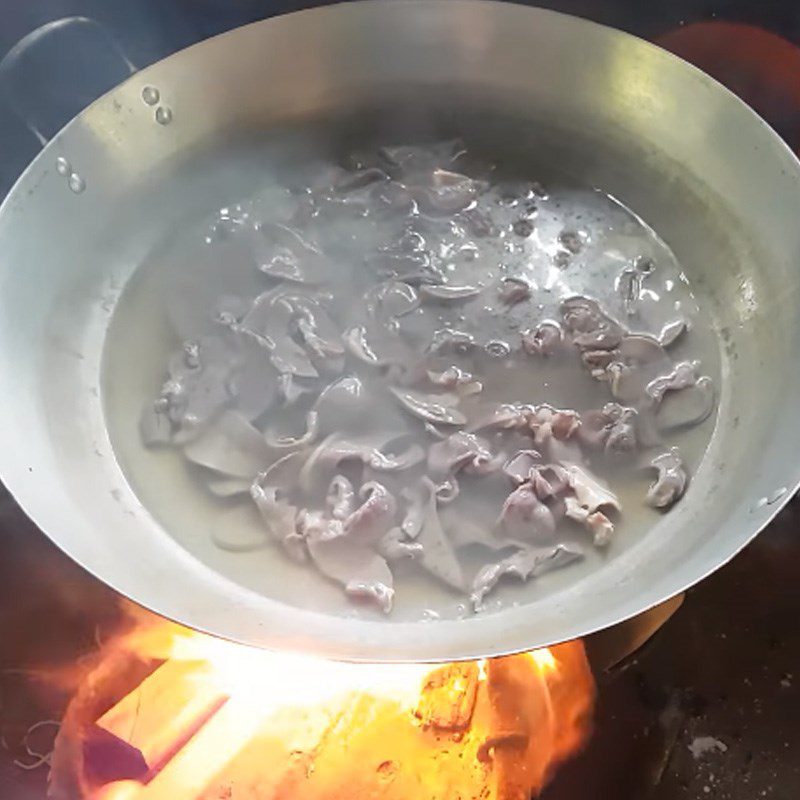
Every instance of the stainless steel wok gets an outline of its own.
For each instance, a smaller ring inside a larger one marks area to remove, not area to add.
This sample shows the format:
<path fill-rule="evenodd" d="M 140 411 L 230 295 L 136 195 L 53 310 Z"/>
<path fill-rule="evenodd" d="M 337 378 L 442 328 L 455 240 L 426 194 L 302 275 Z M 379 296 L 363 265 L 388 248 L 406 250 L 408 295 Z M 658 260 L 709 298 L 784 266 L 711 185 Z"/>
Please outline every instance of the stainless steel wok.
<path fill-rule="evenodd" d="M 636 614 L 683 590 L 723 564 L 750 540 L 791 496 L 800 478 L 800 372 L 795 368 L 800 339 L 800 163 L 764 122 L 719 84 L 682 61 L 629 35 L 548 11 L 470 0 L 361 2 L 296 13 L 243 28 L 188 49 L 137 74 L 89 107 L 50 142 L 17 183 L 0 210 L 0 475 L 26 512 L 69 555 L 118 591 L 169 618 L 243 643 L 356 660 L 443 660 L 509 653 L 587 634 Z M 233 142 L 290 121 L 338 115 L 397 96 L 400 109 L 444 109 L 457 96 L 493 120 L 506 113 L 518 120 L 513 146 L 525 149 L 519 130 L 555 129 L 552 158 L 566 158 L 583 179 L 610 192 L 643 217 L 665 238 L 705 297 L 724 351 L 718 421 L 709 451 L 684 500 L 630 547 L 597 569 L 545 577 L 524 587 L 523 600 L 493 614 L 420 622 L 352 616 L 345 607 L 313 612 L 288 601 L 280 569 L 273 576 L 275 591 L 247 588 L 177 543 L 148 512 L 122 470 L 109 439 L 99 376 L 105 334 L 120 291 L 145 256 L 208 188 L 203 159 L 220 159 Z M 156 87 L 169 114 L 158 122 L 142 95 L 144 87 Z M 71 182 L 63 158 L 85 183 Z"/>

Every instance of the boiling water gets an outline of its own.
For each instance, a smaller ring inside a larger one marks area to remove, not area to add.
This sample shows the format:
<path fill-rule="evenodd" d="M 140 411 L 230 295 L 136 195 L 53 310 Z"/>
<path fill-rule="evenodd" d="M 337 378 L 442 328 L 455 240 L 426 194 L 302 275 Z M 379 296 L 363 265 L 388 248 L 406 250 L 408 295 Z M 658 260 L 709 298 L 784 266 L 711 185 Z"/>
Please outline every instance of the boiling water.
<path fill-rule="evenodd" d="M 289 296 L 317 297 L 339 332 L 369 328 L 366 297 L 391 276 L 412 287 L 413 303 L 402 292 L 389 301 L 409 306 L 386 321 L 389 333 L 403 338 L 402 364 L 389 365 L 396 353 L 381 337 L 368 341 L 361 359 L 348 351 L 341 365 L 319 379 L 293 375 L 288 398 L 279 396 L 265 414 L 250 414 L 256 427 L 276 437 L 300 436 L 321 389 L 345 375 L 361 381 L 369 398 L 366 412 L 327 416 L 314 444 L 333 432 L 354 438 L 372 436 L 380 449 L 388 432 L 404 434 L 404 445 L 429 446 L 456 429 L 444 423 L 426 427 L 398 403 L 387 387 L 404 388 L 413 364 L 447 331 L 469 342 L 469 354 L 444 347 L 435 367 L 459 366 L 482 383 L 482 392 L 462 397 L 456 407 L 472 423 L 498 403 L 547 404 L 581 413 L 611 401 L 608 384 L 593 380 L 574 347 L 567 343 L 549 357 L 525 353 L 520 337 L 544 320 L 560 321 L 563 299 L 587 294 L 632 331 L 655 334 L 679 318 L 689 323 L 689 331 L 668 350 L 673 361 L 700 360 L 702 373 L 719 386 L 719 346 L 681 265 L 652 229 L 612 197 L 550 170 L 540 185 L 538 174 L 510 176 L 487 160 L 442 144 L 417 150 L 393 149 L 381 156 L 375 151 L 335 160 L 306 152 L 291 165 L 262 159 L 259 191 L 244 197 L 220 196 L 217 211 L 191 220 L 167 236 L 130 280 L 115 311 L 106 346 L 103 381 L 108 421 L 118 459 L 143 503 L 179 542 L 205 562 L 244 585 L 290 604 L 340 613 L 374 616 L 375 610 L 349 604 L 338 587 L 309 566 L 294 563 L 276 544 L 267 544 L 261 519 L 248 494 L 219 499 L 209 491 L 210 470 L 187 461 L 180 447 L 144 447 L 139 431 L 140 413 L 159 395 L 170 356 L 186 342 L 217 335 L 226 313 L 239 320 L 257 297 L 282 285 Z M 587 453 L 587 462 L 614 490 L 622 505 L 611 546 L 595 551 L 586 531 L 570 523 L 558 525 L 558 541 L 580 545 L 586 554 L 582 565 L 566 567 L 548 586 L 566 585 L 642 538 L 661 516 L 643 503 L 654 472 L 645 468 L 650 458 L 639 452 L 618 460 Z M 471 614 L 466 596 L 439 582 L 413 561 L 392 563 L 396 596 L 391 620 Z M 491 531 L 511 487 L 502 476 L 480 477 L 459 474 L 460 496 L 440 511 L 443 526 L 457 541 L 467 525 Z M 377 166 L 402 172 L 410 183 L 438 168 L 474 179 L 468 204 L 457 197 L 459 187 L 416 199 L 411 209 L 401 193 L 386 193 L 377 212 L 373 180 L 365 171 Z M 278 280 L 276 271 L 296 268 L 274 223 L 290 225 L 325 255 L 308 269 L 324 271 L 318 286 Z M 702 424 L 664 434 L 664 445 L 678 447 L 690 474 L 698 468 L 713 428 L 713 415 Z M 374 474 L 399 498 L 426 471 L 425 464 L 402 472 Z M 466 577 L 499 557 L 478 544 L 458 550 Z M 505 582 L 489 596 L 489 609 L 523 596 L 531 588 Z M 324 509 L 326 485 L 314 488 L 317 498 L 300 498 L 287 486 L 292 502 Z M 363 354 L 380 346 L 391 351 L 382 365 L 364 363 Z M 503 299 L 503 288 L 524 285 L 529 296 L 513 304 Z M 524 442 L 486 434 L 494 450 L 523 447 Z M 655 265 L 636 274 L 635 299 L 625 285 L 635 264 Z M 442 284 L 464 297 L 431 296 L 430 287 Z M 312 199 L 323 193 L 330 200 L 321 214 Z M 234 542 L 241 552 L 217 546 L 220 541 Z M 442 392 L 427 383 L 425 393 Z M 332 199 L 328 188 L 342 186 Z"/>

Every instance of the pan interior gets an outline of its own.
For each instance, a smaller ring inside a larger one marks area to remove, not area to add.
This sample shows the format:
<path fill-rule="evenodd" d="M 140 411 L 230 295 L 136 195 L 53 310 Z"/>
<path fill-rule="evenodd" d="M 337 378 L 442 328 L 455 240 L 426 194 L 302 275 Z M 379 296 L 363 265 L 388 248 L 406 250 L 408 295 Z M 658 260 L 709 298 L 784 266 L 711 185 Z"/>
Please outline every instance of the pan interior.
<path fill-rule="evenodd" d="M 236 504 L 211 497 L 198 484 L 198 475 L 174 449 L 151 450 L 142 445 L 138 426 L 141 410 L 159 391 L 168 354 L 180 344 L 170 320 L 176 276 L 212 286 L 223 294 L 229 281 L 252 296 L 269 287 L 252 263 L 227 261 L 204 241 L 219 210 L 249 203 L 276 182 L 292 183 L 313 161 L 340 162 L 346 154 L 388 144 L 424 143 L 459 137 L 476 162 L 495 165 L 494 178 L 537 181 L 562 202 L 558 212 L 567 220 L 596 217 L 604 225 L 611 214 L 617 227 L 628 225 L 646 240 L 663 271 L 652 278 L 653 289 L 664 297 L 658 308 L 677 302 L 691 318 L 692 331 L 676 348 L 674 359 L 698 358 L 717 389 L 718 411 L 701 425 L 670 436 L 669 443 L 679 447 L 693 477 L 686 498 L 667 515 L 648 510 L 642 501 L 654 473 L 645 470 L 612 484 L 623 505 L 615 539 L 607 551 L 594 550 L 580 530 L 570 535 L 585 545 L 586 559 L 526 583 L 504 582 L 492 595 L 488 613 L 510 605 L 535 603 L 574 593 L 599 594 L 605 585 L 629 581 L 634 570 L 667 569 L 703 542 L 706 531 L 691 527 L 693 516 L 712 491 L 722 462 L 720 431 L 738 425 L 730 402 L 731 380 L 754 355 L 726 341 L 736 257 L 742 251 L 722 205 L 699 180 L 654 151 L 602 132 L 559 126 L 557 119 L 522 117 L 480 99 L 421 102 L 419 96 L 342 115 L 302 120 L 251 136 L 205 142 L 167 173 L 154 176 L 127 211 L 119 232 L 135 230 L 149 242 L 115 306 L 105 343 L 101 388 L 106 418 L 115 456 L 137 497 L 171 537 L 201 561 L 241 585 L 286 604 L 336 615 L 375 619 L 375 611 L 349 604 L 339 588 L 308 568 L 294 564 L 274 546 L 236 554 L 215 546 L 211 536 Z M 466 599 L 414 568 L 402 566 L 396 573 L 396 606 L 388 621 L 459 618 L 470 613 Z M 568 407 L 594 407 L 610 399 L 606 389 L 587 380 L 567 386 L 552 379 L 547 367 L 537 367 L 538 395 L 519 399 Z M 599 296 L 615 296 L 614 280 L 620 269 L 604 266 L 588 277 L 593 265 L 568 266 L 558 277 L 559 285 Z M 254 512 L 247 524 L 258 524 Z"/>

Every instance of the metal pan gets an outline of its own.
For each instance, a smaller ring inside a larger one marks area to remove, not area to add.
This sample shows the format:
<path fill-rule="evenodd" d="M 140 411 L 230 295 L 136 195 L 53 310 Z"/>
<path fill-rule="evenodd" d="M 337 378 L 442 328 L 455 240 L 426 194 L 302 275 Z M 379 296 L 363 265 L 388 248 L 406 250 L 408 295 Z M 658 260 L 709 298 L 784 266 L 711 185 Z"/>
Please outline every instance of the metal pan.
<path fill-rule="evenodd" d="M 551 12 L 488 2 L 427 0 L 420 2 L 364 2 L 305 11 L 253 25 L 202 43 L 135 75 L 84 111 L 50 142 L 17 183 L 0 210 L 0 384 L 3 388 L 0 475 L 26 512 L 69 555 L 123 594 L 181 623 L 242 642 L 353 660 L 457 659 L 509 653 L 587 634 L 634 615 L 685 589 L 727 561 L 756 534 L 791 496 L 800 479 L 800 373 L 794 368 L 800 340 L 798 305 L 800 236 L 800 164 L 781 141 L 750 109 L 713 80 L 680 60 L 626 34 Z M 570 158 L 584 179 L 612 193 L 641 215 L 666 239 L 704 294 L 724 351 L 717 426 L 706 458 L 683 501 L 629 547 L 614 555 L 600 568 L 527 585 L 501 612 L 464 618 L 415 621 L 358 616 L 345 607 L 306 609 L 278 568 L 260 592 L 196 554 L 201 532 L 184 532 L 184 547 L 168 534 L 141 501 L 111 446 L 99 377 L 105 337 L 120 291 L 154 245 L 192 209 L 217 174 L 203 167 L 240 139 L 291 121 L 319 119 L 385 101 L 392 93 L 409 109 L 410 98 L 434 97 L 441 108 L 458 95 L 499 119 L 504 111 L 533 127 L 545 121 L 558 132 L 556 157 Z M 157 87 L 169 124 L 142 100 L 145 87 Z"/>

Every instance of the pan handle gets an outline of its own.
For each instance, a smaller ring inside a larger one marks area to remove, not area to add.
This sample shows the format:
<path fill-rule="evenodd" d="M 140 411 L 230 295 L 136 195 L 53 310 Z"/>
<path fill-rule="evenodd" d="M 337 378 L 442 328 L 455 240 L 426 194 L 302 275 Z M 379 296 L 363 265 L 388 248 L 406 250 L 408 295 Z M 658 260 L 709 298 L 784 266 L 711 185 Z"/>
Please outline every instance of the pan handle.
<path fill-rule="evenodd" d="M 0 90 L 11 110 L 44 147 L 55 132 L 75 114 L 122 79 L 138 71 L 115 36 L 101 23 L 86 16 L 70 16 L 48 22 L 28 33 L 9 49 L 0 62 Z M 111 70 L 117 79 L 105 86 L 86 86 L 87 80 L 80 81 L 80 62 L 86 66 L 86 77 L 97 79 L 97 65 L 111 60 L 119 62 Z"/>

